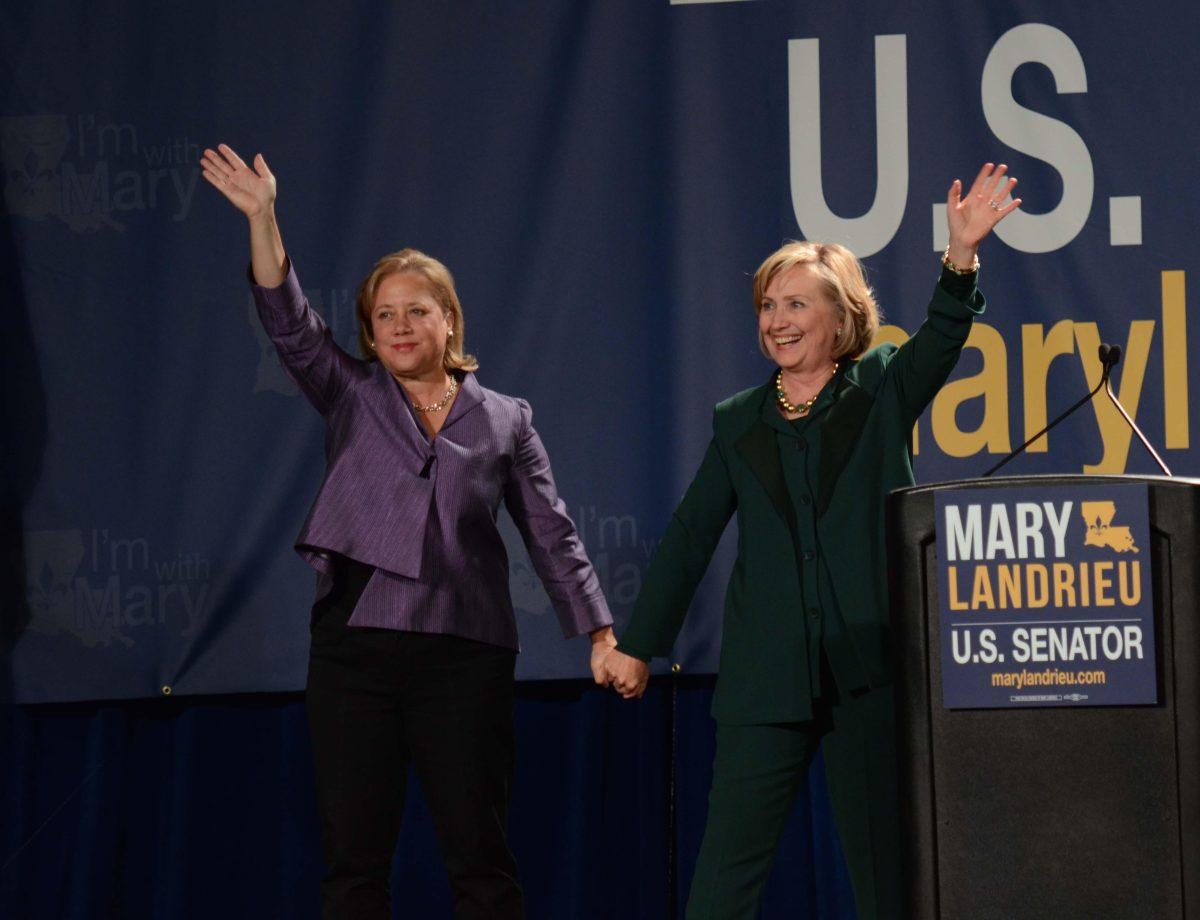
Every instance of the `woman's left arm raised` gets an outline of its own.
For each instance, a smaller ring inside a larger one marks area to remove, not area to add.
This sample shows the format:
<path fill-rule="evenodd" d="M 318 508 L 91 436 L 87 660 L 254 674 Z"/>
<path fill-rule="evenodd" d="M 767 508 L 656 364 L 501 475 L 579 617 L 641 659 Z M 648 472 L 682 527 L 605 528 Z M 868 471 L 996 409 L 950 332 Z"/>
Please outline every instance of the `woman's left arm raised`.
<path fill-rule="evenodd" d="M 1021 199 L 1010 197 L 1017 180 L 1006 175 L 1007 166 L 985 163 L 967 193 L 962 195 L 962 182 L 956 178 L 948 190 L 946 206 L 949 242 L 943 262 L 944 267 L 929 308 L 928 316 L 916 333 L 896 352 L 888 366 L 888 374 L 895 382 L 902 400 L 914 420 L 939 390 L 952 370 L 969 334 L 973 318 L 984 310 L 984 299 L 975 286 L 978 275 L 977 248 L 996 225 L 1021 204 Z"/>

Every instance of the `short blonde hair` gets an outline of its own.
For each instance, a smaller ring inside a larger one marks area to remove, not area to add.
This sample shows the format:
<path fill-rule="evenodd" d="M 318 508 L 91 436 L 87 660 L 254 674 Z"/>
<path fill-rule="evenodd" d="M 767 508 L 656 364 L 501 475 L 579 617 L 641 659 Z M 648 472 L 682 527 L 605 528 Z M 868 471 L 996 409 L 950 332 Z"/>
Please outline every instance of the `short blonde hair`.
<path fill-rule="evenodd" d="M 415 249 L 406 248 L 381 258 L 360 286 L 357 301 L 360 351 L 365 359 L 372 360 L 377 357 L 371 343 L 371 318 L 379 286 L 386 277 L 395 274 L 407 273 L 419 276 L 426 284 L 433 297 L 448 316 L 452 334 L 448 339 L 442 363 L 446 370 L 476 371 L 479 365 L 474 356 L 464 353 L 465 321 L 451 273 L 443 263 Z"/>
<path fill-rule="evenodd" d="M 850 250 L 840 244 L 811 241 L 789 241 L 766 258 L 755 272 L 753 283 L 753 293 L 756 315 L 761 312 L 765 290 L 777 276 L 798 266 L 810 264 L 824 282 L 824 291 L 838 310 L 842 331 L 833 353 L 833 359 L 858 358 L 868 350 L 881 322 L 881 312 L 866 278 L 863 266 Z M 760 337 L 760 349 L 769 356 Z"/>

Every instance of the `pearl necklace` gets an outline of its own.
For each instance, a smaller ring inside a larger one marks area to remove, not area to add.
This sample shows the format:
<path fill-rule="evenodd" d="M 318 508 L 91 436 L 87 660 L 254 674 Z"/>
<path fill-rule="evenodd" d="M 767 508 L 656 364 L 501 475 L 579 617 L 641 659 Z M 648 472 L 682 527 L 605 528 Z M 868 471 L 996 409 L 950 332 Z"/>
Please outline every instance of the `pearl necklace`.
<path fill-rule="evenodd" d="M 821 392 L 821 387 L 807 400 L 797 405 L 789 401 L 783 385 L 783 371 L 781 367 L 776 376 L 776 398 L 779 405 L 786 413 L 804 416 L 811 410 Z M 830 377 L 836 374 L 839 366 L 838 362 L 834 362 Z"/>
<path fill-rule="evenodd" d="M 426 406 L 419 405 L 413 402 L 413 407 L 416 411 L 428 413 L 437 412 L 445 408 L 451 401 L 457 393 L 459 386 L 457 378 L 451 376 L 451 384 L 447 392 L 439 402 Z"/>

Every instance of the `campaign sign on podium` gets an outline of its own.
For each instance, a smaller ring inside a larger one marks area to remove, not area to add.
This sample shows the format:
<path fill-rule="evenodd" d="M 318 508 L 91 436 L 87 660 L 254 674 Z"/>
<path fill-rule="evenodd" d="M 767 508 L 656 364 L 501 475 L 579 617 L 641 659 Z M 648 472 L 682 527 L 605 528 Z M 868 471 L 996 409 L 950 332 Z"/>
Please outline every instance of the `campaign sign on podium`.
<path fill-rule="evenodd" d="M 1156 704 L 1157 698 L 1148 496 L 1145 483 L 1101 483 L 1093 484 L 944 489 L 935 496 L 943 703 L 949 709 Z"/>

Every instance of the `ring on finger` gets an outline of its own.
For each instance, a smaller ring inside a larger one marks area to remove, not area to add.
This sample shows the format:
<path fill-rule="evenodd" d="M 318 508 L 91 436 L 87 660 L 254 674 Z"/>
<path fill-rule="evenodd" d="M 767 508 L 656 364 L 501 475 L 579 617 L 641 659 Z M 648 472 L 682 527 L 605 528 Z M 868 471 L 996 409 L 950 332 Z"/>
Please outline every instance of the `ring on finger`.
<path fill-rule="evenodd" d="M 995 199 L 991 199 L 988 203 L 992 210 L 996 211 L 1000 211 L 1000 206 Z"/>

